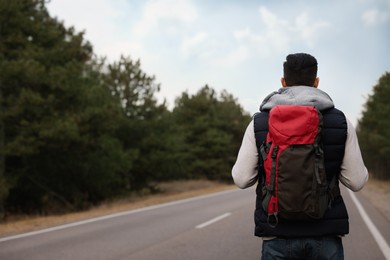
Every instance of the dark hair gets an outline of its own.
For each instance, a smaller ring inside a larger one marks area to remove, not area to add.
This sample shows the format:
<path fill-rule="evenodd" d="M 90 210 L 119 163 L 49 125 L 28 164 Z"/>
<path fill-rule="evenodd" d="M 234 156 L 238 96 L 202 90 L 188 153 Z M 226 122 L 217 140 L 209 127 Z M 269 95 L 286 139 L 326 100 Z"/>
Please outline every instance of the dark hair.
<path fill-rule="evenodd" d="M 286 82 L 287 86 L 295 86 L 300 85 L 309 86 L 313 86 L 315 80 L 317 76 L 317 71 L 318 67 L 316 58 L 308 54 L 304 53 L 298 53 L 294 54 L 289 54 L 286 58 L 286 60 L 283 65 L 284 71 L 284 78 Z"/>

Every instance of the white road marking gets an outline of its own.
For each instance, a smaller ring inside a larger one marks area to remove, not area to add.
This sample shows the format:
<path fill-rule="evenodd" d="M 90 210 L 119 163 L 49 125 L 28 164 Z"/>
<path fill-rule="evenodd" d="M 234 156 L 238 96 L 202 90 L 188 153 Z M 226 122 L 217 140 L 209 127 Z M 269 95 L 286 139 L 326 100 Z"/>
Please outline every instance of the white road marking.
<path fill-rule="evenodd" d="M 195 228 L 200 229 L 212 224 L 225 218 L 231 215 L 232 214 L 228 212 L 228 213 L 223 214 L 208 221 L 203 223 L 196 226 Z"/>
<path fill-rule="evenodd" d="M 381 234 L 375 226 L 359 201 L 351 190 L 348 190 L 348 191 L 360 214 L 367 226 L 377 243 L 382 252 L 385 257 L 386 260 L 390 260 L 390 248 L 383 236 Z"/>
<path fill-rule="evenodd" d="M 67 224 L 62 225 L 40 230 L 29 232 L 16 235 L 0 238 L 0 243 L 3 242 L 23 238 L 32 236 L 51 232 L 64 229 L 78 226 L 99 221 L 106 220 L 114 218 L 133 214 L 137 213 L 161 208 L 180 204 L 212 197 L 229 193 L 240 191 L 238 189 L 229 190 L 200 196 L 170 202 L 156 205 L 142 208 L 113 214 L 103 216 L 84 220 Z"/>

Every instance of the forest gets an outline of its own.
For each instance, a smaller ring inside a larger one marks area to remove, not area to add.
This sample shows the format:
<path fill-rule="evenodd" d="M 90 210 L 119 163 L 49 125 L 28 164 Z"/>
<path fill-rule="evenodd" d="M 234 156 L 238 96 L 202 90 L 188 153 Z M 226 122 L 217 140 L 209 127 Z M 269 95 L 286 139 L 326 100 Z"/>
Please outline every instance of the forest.
<path fill-rule="evenodd" d="M 364 161 L 370 173 L 371 177 L 381 180 L 390 180 L 390 122 L 389 118 L 390 112 L 390 72 L 385 72 L 380 78 L 377 83 L 373 88 L 372 93 L 368 95 L 363 111 L 362 116 L 358 123 L 357 131 L 360 145 Z"/>
<path fill-rule="evenodd" d="M 2 212 L 21 213 L 38 213 L 42 214 L 83 209 L 107 199 L 150 187 L 154 182 L 181 179 L 206 179 L 231 182 L 230 171 L 233 164 L 246 126 L 251 119 L 232 95 L 225 91 L 218 93 L 209 85 L 199 86 L 199 91 L 194 94 L 184 92 L 176 99 L 173 109 L 168 109 L 165 102 L 159 102 L 155 95 L 160 91 L 160 85 L 154 76 L 146 75 L 142 70 L 140 61 L 123 55 L 118 61 L 108 63 L 105 58 L 96 56 L 90 43 L 73 28 L 65 28 L 63 23 L 49 15 L 44 1 L 28 0 L 9 1 L 1 0 L 0 5 L 1 30 L 0 133 L 0 196 Z"/>
<path fill-rule="evenodd" d="M 245 129 L 251 118 L 234 96 L 226 91 L 217 92 L 212 86 L 204 85 L 194 94 L 184 92 L 176 98 L 173 108 L 169 109 L 166 102 L 158 100 L 156 96 L 161 87 L 156 78 L 143 72 L 140 61 L 124 55 L 114 62 L 108 62 L 105 57 L 99 57 L 95 54 L 91 43 L 73 27 L 66 28 L 62 22 L 50 16 L 43 0 L 0 0 L 0 212 L 1 217 L 6 214 L 45 214 L 66 212 L 85 209 L 110 198 L 115 198 L 144 189 L 153 189 L 153 183 L 172 180 L 203 179 L 231 182 L 231 172 Z M 388 117 L 390 94 L 390 76 L 387 72 L 380 80 L 368 100 L 358 128 L 363 154 L 368 165 L 378 178 L 389 178 L 390 128 Z"/>

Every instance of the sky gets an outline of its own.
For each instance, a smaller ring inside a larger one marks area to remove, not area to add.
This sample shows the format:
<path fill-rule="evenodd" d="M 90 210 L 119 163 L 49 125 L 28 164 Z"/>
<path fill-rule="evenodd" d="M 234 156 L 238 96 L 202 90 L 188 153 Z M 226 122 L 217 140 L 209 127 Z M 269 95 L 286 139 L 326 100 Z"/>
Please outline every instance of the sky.
<path fill-rule="evenodd" d="M 51 0 L 47 5 L 50 15 L 56 17 L 68 27 L 72 26 L 79 32 L 84 30 L 86 39 L 93 45 L 95 55 L 107 57 L 110 62 L 118 61 L 121 55 L 141 61 L 141 69 L 150 76 L 154 75 L 157 83 L 161 84 L 161 90 L 158 96 L 160 100 L 166 99 L 169 107 L 173 107 L 176 98 L 180 97 L 183 92 L 194 94 L 206 84 L 218 91 L 226 90 L 233 95 L 248 113 L 253 114 L 258 111 L 260 105 L 265 96 L 281 87 L 280 79 L 283 75 L 282 65 L 287 55 L 293 53 L 305 52 L 315 56 L 318 61 L 319 88 L 328 93 L 332 98 L 337 108 L 341 109 L 356 127 L 368 96 L 380 78 L 386 71 L 390 72 L 390 0 L 298 0 L 294 1 L 282 0 L 84 0 Z"/>

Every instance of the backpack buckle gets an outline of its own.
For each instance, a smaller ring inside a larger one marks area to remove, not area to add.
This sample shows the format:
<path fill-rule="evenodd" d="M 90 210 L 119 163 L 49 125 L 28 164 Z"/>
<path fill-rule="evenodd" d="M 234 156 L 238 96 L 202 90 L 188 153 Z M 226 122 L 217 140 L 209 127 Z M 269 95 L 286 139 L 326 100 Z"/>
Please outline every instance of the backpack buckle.
<path fill-rule="evenodd" d="M 268 214 L 267 221 L 268 225 L 272 228 L 276 228 L 278 224 L 278 213 L 276 212 L 272 214 Z M 271 219 L 273 216 L 275 220 L 275 224 L 272 224 L 270 220 L 271 220 Z"/>
<path fill-rule="evenodd" d="M 271 157 L 274 159 L 276 159 L 278 150 L 279 150 L 279 147 L 276 145 L 275 145 L 273 150 L 272 151 Z"/>
<path fill-rule="evenodd" d="M 267 143 L 264 141 L 260 147 L 260 153 L 263 161 L 264 161 L 267 159 L 267 155 L 269 152 L 269 148 L 270 150 L 271 143 Z"/>

